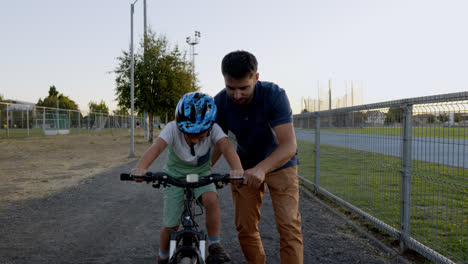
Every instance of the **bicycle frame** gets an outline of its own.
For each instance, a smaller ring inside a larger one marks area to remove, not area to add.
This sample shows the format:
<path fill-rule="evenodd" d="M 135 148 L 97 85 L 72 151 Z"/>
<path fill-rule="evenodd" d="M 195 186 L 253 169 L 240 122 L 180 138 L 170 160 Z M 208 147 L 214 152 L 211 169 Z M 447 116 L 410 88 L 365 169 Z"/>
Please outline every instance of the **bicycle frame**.
<path fill-rule="evenodd" d="M 182 216 L 182 229 L 178 231 L 172 231 L 170 234 L 170 238 L 169 263 L 177 263 L 176 257 L 179 255 L 186 257 L 196 258 L 198 263 L 204 263 L 206 257 L 205 253 L 206 239 L 206 234 L 202 231 L 198 231 L 192 210 L 194 207 L 194 193 L 192 188 L 184 187 L 184 210 Z"/>

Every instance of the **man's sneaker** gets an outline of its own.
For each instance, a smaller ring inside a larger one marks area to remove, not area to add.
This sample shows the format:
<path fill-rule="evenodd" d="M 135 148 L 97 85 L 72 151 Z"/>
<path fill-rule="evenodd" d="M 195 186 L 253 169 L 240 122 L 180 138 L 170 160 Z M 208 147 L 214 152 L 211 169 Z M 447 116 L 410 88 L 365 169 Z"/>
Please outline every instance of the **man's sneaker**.
<path fill-rule="evenodd" d="M 169 260 L 169 258 L 163 259 L 161 259 L 158 255 L 157 259 L 157 263 L 160 264 L 167 264 Z"/>
<path fill-rule="evenodd" d="M 230 255 L 226 252 L 219 242 L 218 242 L 211 244 L 208 248 L 209 255 L 206 261 L 207 264 L 215 264 L 229 262 L 231 259 Z"/>

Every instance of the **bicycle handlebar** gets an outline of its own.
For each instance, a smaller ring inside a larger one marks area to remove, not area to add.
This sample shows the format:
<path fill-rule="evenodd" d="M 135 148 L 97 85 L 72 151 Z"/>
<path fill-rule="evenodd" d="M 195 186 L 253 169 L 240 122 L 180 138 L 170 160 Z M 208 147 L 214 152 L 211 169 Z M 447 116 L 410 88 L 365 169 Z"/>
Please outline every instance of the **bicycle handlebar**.
<path fill-rule="evenodd" d="M 163 172 L 148 172 L 144 175 L 134 175 L 126 173 L 120 173 L 120 181 L 132 181 L 136 179 L 140 179 L 147 182 L 154 182 L 153 187 L 159 188 L 161 184 L 165 187 L 169 184 L 175 186 L 185 188 L 196 188 L 208 185 L 214 183 L 217 189 L 224 187 L 221 183 L 228 183 L 234 180 L 243 181 L 245 177 L 232 177 L 228 174 L 211 174 L 207 176 L 201 178 L 196 182 L 188 182 L 185 180 L 177 179 Z"/>

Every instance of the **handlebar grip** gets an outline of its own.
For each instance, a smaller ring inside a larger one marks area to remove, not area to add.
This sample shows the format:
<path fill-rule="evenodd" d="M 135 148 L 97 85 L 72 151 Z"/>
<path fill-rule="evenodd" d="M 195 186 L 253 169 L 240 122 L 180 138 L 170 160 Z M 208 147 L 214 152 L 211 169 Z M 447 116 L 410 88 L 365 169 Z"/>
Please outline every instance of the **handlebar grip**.
<path fill-rule="evenodd" d="M 132 179 L 130 175 L 131 174 L 125 173 L 121 173 L 120 176 L 120 180 L 123 181 L 131 181 Z"/>

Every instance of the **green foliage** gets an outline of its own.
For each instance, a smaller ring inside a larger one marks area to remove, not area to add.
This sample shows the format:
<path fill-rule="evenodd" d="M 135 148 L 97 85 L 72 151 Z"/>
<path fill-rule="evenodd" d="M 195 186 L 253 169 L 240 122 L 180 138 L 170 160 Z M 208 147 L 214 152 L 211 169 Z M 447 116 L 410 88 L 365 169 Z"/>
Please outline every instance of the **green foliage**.
<path fill-rule="evenodd" d="M 113 115 L 122 116 L 126 116 L 130 115 L 130 111 L 124 107 L 120 107 L 119 109 L 113 110 Z"/>
<path fill-rule="evenodd" d="M 386 116 L 384 123 L 387 125 L 394 123 L 401 123 L 403 119 L 403 108 L 397 107 L 390 107 Z"/>
<path fill-rule="evenodd" d="M 148 37 L 140 42 L 140 49 L 135 52 L 134 61 L 134 110 L 140 113 L 147 112 L 150 120 L 156 115 L 164 116 L 167 112 L 172 120 L 174 110 L 181 96 L 186 93 L 198 90 L 196 83 L 196 78 L 191 66 L 186 57 L 179 49 L 177 45 L 173 48 L 170 47 L 166 36 L 158 36 L 149 29 Z M 122 56 L 118 57 L 119 65 L 114 71 L 117 75 L 116 80 L 116 94 L 119 107 L 130 108 L 130 52 L 123 51 Z M 150 123 L 150 132 L 153 129 Z M 150 134 L 150 141 L 153 139 Z"/>
<path fill-rule="evenodd" d="M 429 115 L 427 119 L 427 123 L 433 124 L 434 122 L 435 124 L 435 116 L 433 115 Z"/>
<path fill-rule="evenodd" d="M 449 121 L 449 117 L 448 114 L 440 114 L 438 117 L 438 118 L 440 122 L 445 122 Z"/>
<path fill-rule="evenodd" d="M 306 108 L 302 110 L 301 113 L 305 113 L 309 112 Z"/>
<path fill-rule="evenodd" d="M 183 94 L 197 90 L 194 80 L 192 70 L 190 64 L 185 57 L 179 50 L 177 46 L 173 49 L 170 48 L 166 37 L 162 36 L 156 37 L 155 33 L 149 31 L 145 49 L 144 41 L 140 42 L 141 49 L 135 53 L 134 84 L 134 106 L 136 111 L 141 112 L 147 111 L 150 114 L 163 115 L 167 112 L 173 112 L 178 101 Z M 124 51 L 122 56 L 118 57 L 119 65 L 114 72 L 117 74 L 116 81 L 116 92 L 118 104 L 121 107 L 130 108 L 130 53 Z"/>
<path fill-rule="evenodd" d="M 89 111 L 92 112 L 97 112 L 102 113 L 109 114 L 109 109 L 107 105 L 105 104 L 104 100 L 101 100 L 99 104 L 93 101 L 91 101 L 88 103 Z"/>
<path fill-rule="evenodd" d="M 0 94 L 0 102 L 4 100 L 3 96 L 4 95 Z"/>
<path fill-rule="evenodd" d="M 59 103 L 58 108 L 63 109 L 78 110 L 78 105 L 72 100 L 67 96 L 61 95 L 53 84 L 49 89 L 49 95 L 42 100 L 40 97 L 36 105 L 39 106 L 55 108 L 57 107 L 57 99 Z"/>

